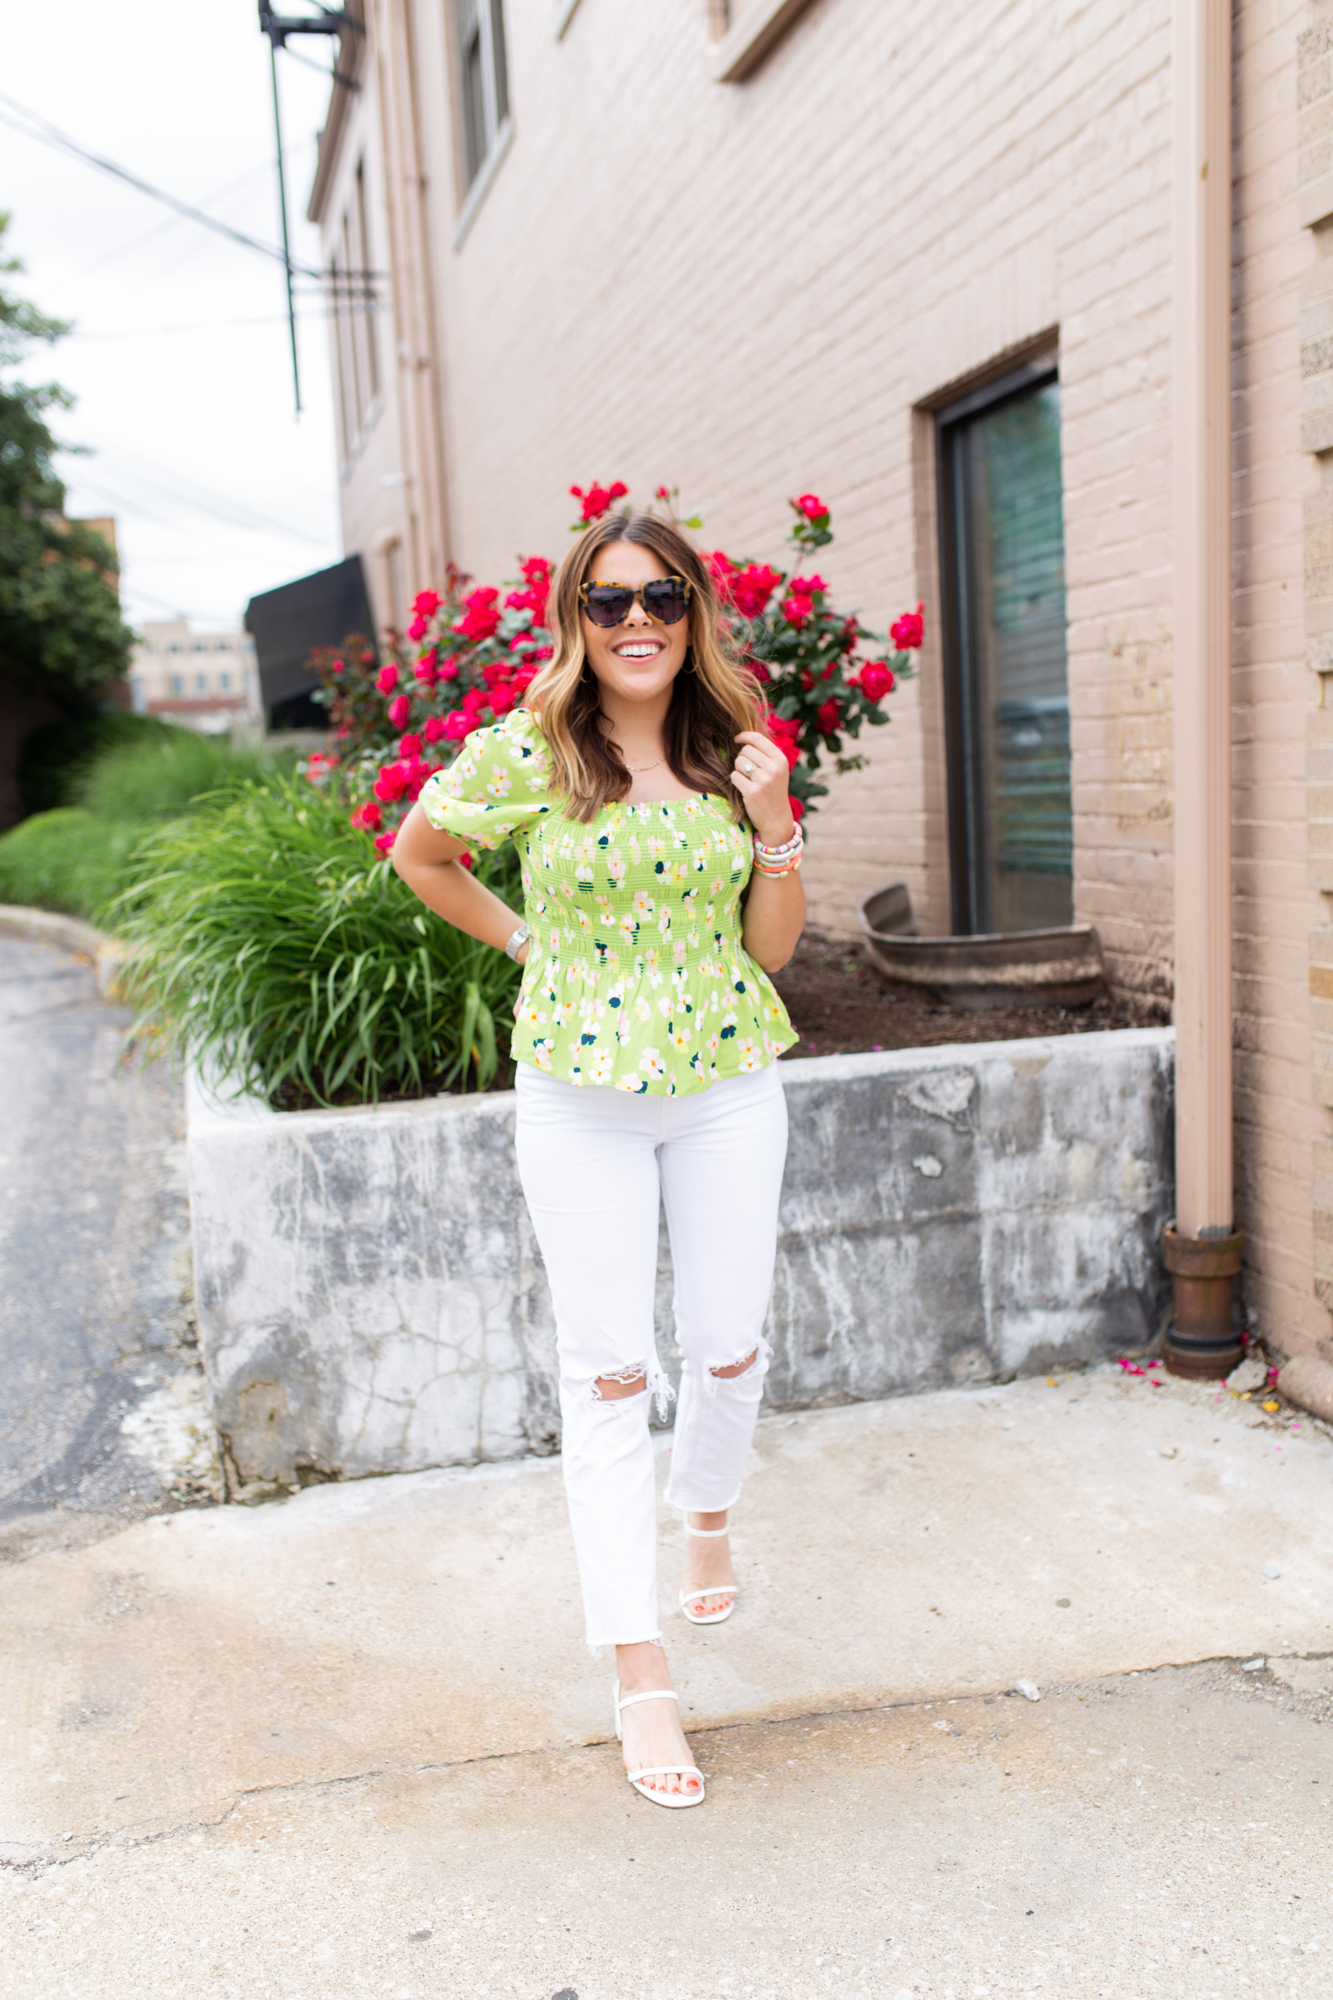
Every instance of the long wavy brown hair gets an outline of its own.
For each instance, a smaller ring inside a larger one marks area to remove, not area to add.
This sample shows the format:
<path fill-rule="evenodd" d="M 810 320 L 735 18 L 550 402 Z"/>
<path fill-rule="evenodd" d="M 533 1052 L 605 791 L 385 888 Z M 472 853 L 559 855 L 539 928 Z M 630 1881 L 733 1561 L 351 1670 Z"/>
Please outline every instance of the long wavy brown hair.
<path fill-rule="evenodd" d="M 587 825 L 607 803 L 627 798 L 633 780 L 619 752 L 598 725 L 601 691 L 586 654 L 578 591 L 598 554 L 621 541 L 651 551 L 668 571 L 692 583 L 687 660 L 676 679 L 664 729 L 665 759 L 676 779 L 691 790 L 725 796 L 736 821 L 744 817 L 744 802 L 730 780 L 739 731 L 764 729 L 760 686 L 728 641 L 715 584 L 701 556 L 675 527 L 650 515 L 610 516 L 588 528 L 561 562 L 551 593 L 548 620 L 554 642 L 553 657 L 529 688 L 526 705 L 537 715 L 551 758 L 551 790 L 565 797 L 567 817 Z"/>

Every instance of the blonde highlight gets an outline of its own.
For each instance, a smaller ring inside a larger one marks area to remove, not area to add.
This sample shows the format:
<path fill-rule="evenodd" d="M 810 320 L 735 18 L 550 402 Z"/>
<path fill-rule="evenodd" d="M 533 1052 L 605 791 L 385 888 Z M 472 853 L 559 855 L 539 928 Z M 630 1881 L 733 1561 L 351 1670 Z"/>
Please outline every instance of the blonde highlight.
<path fill-rule="evenodd" d="M 588 825 L 606 804 L 627 798 L 633 777 L 598 725 L 600 692 L 586 654 L 578 593 L 595 555 L 621 541 L 651 551 L 669 572 L 685 577 L 692 584 L 687 664 L 677 676 L 664 729 L 665 760 L 676 780 L 694 790 L 726 797 L 734 820 L 744 819 L 744 801 L 730 779 L 738 732 L 764 729 L 761 688 L 727 636 L 715 583 L 700 554 L 673 525 L 649 515 L 610 516 L 586 529 L 562 561 L 552 586 L 547 621 L 554 641 L 553 656 L 529 688 L 525 705 L 536 714 L 550 755 L 550 790 L 566 798 L 566 817 Z"/>

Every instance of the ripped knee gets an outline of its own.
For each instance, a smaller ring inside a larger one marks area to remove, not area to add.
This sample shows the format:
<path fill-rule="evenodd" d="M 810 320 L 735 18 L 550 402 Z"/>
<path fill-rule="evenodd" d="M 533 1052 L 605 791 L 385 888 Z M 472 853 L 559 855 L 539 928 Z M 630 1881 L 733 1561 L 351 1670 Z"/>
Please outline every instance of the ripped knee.
<path fill-rule="evenodd" d="M 737 1362 L 722 1366 L 714 1366 L 709 1369 L 709 1374 L 718 1380 L 732 1380 L 749 1371 L 757 1362 L 760 1350 L 757 1345 L 748 1355 Z"/>
<path fill-rule="evenodd" d="M 595 1378 L 591 1385 L 591 1397 L 594 1402 L 621 1400 L 644 1392 L 647 1386 L 647 1369 L 645 1364 L 637 1364 L 632 1367 Z"/>

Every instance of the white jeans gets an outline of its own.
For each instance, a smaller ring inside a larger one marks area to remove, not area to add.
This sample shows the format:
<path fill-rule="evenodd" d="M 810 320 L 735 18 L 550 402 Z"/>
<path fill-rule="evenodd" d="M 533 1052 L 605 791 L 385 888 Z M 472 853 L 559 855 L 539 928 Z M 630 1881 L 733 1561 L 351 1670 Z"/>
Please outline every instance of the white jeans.
<path fill-rule="evenodd" d="M 737 1501 L 769 1358 L 762 1331 L 772 1285 L 778 1204 L 787 1144 L 787 1113 L 777 1066 L 717 1082 L 701 1093 L 674 1098 L 569 1084 L 520 1063 L 517 1073 L 517 1155 L 521 1181 L 552 1292 L 559 1353 L 564 1475 L 591 1646 L 629 1643 L 658 1638 L 654 1460 L 648 1425 L 652 1396 L 663 1410 L 670 1391 L 658 1359 L 653 1326 L 660 1202 L 664 1202 L 672 1251 L 676 1337 L 684 1359 L 666 1502 L 683 1510 L 722 1510 Z M 643 1373 L 647 1392 L 602 1399 L 597 1378 L 632 1380 Z M 712 1370 L 730 1367 L 754 1353 L 754 1364 L 741 1375 L 721 1380 Z"/>

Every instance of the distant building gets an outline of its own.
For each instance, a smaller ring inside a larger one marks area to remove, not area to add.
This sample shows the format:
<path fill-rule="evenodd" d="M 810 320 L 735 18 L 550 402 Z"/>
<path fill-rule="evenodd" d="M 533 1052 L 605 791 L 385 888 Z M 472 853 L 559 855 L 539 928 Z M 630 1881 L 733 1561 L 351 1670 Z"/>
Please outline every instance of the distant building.
<path fill-rule="evenodd" d="M 186 619 L 145 622 L 131 662 L 131 686 L 134 711 L 167 717 L 208 733 L 221 733 L 240 720 L 261 718 L 261 707 L 254 644 L 247 632 L 197 633 Z"/>

